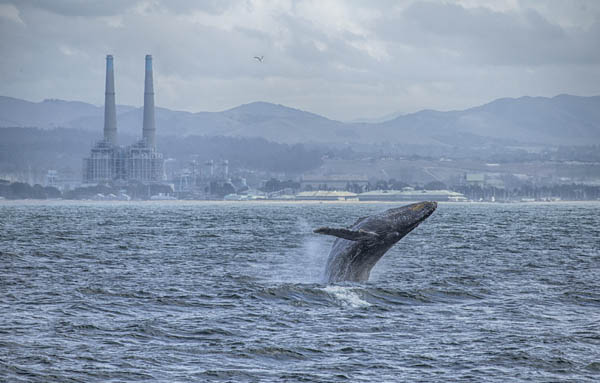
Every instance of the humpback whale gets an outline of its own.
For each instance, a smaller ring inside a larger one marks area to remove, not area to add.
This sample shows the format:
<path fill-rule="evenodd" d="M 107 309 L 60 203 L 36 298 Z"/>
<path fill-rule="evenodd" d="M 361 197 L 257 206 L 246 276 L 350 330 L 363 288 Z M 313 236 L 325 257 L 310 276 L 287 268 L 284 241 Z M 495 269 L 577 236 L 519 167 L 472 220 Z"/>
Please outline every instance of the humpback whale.
<path fill-rule="evenodd" d="M 420 202 L 396 208 L 390 209 L 378 214 L 359 218 L 355 223 L 348 228 L 338 228 L 322 227 L 313 231 L 316 233 L 330 235 L 337 237 L 331 248 L 325 272 L 325 277 L 328 283 L 347 281 L 367 281 L 371 270 L 383 255 L 397 242 L 414 229 L 434 212 L 437 207 L 437 202 Z"/>

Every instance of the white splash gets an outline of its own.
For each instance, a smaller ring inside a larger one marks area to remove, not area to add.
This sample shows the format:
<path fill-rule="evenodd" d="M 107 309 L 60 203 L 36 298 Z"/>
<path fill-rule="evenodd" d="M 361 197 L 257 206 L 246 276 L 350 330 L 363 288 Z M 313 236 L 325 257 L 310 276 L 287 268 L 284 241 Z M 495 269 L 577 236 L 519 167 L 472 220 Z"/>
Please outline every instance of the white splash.
<path fill-rule="evenodd" d="M 333 296 L 339 303 L 352 307 L 367 307 L 372 305 L 370 303 L 360 298 L 360 296 L 355 292 L 353 288 L 349 287 L 341 286 L 328 286 L 323 289 L 328 293 Z"/>

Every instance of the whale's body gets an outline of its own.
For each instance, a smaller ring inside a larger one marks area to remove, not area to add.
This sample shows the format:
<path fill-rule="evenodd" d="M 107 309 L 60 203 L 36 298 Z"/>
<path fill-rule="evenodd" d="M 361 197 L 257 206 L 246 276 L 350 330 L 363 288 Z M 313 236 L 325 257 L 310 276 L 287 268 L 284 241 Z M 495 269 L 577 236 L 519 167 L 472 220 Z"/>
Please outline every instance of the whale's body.
<path fill-rule="evenodd" d="M 349 228 L 335 228 L 323 227 L 315 230 L 316 233 L 332 235 L 337 237 L 331 248 L 325 272 L 325 278 L 328 283 L 347 281 L 367 281 L 372 268 L 379 260 L 392 246 L 416 227 L 433 213 L 437 207 L 437 202 L 421 202 L 387 210 L 379 214 L 360 218 Z"/>

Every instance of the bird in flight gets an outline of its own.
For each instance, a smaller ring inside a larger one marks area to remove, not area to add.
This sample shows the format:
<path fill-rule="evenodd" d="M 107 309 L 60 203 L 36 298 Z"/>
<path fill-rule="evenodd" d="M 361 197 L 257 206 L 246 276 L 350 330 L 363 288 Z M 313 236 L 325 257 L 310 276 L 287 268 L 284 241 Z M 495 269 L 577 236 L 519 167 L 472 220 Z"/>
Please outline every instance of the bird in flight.
<path fill-rule="evenodd" d="M 263 61 L 264 56 L 254 56 L 254 60 L 255 59 L 260 62 L 262 63 Z"/>

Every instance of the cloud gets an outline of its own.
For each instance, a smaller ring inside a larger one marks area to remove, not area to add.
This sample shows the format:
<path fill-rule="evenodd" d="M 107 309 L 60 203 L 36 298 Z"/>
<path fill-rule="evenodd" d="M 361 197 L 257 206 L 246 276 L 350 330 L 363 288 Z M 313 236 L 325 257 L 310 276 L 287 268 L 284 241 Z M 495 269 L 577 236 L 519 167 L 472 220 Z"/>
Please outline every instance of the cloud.
<path fill-rule="evenodd" d="M 570 31 L 548 21 L 535 10 L 529 8 L 521 11 L 496 12 L 486 8 L 465 8 L 452 4 L 416 3 L 403 12 L 400 20 L 410 20 L 422 36 L 416 43 L 456 52 L 465 61 L 493 65 L 551 65 L 561 63 L 593 63 L 599 60 L 598 50 L 589 49 L 590 46 L 579 44 L 581 40 L 598 39 L 597 31 L 593 28 L 584 31 L 580 30 Z"/>
<path fill-rule="evenodd" d="M 0 4 L 0 18 L 11 21 L 18 24 L 24 25 L 23 21 L 20 17 L 20 13 L 19 11 L 14 5 L 10 4 Z"/>
<path fill-rule="evenodd" d="M 561 1 L 500 0 L 421 1 L 327 1 L 305 0 L 187 1 L 135 0 L 88 2 L 69 0 L 43 1 L 26 0 L 9 2 L 0 0 L 0 37 L 0 73 L 0 94 L 35 100 L 50 98 L 75 99 L 99 104 L 103 103 L 104 55 L 115 55 L 117 102 L 135 105 L 142 104 L 144 54 L 154 54 L 157 105 L 193 111 L 226 109 L 241 103 L 263 100 L 281 103 L 340 119 L 377 116 L 397 112 L 409 112 L 425 108 L 450 109 L 467 107 L 500 97 L 530 95 L 551 96 L 560 93 L 597 94 L 600 75 L 600 2 L 575 0 L 569 8 Z M 259 63 L 251 57 L 264 54 L 264 63 Z"/>
<path fill-rule="evenodd" d="M 42 9 L 48 12 L 60 15 L 73 17 L 74 16 L 95 18 L 96 17 L 117 15 L 138 2 L 134 0 L 114 0 L 92 1 L 70 0 L 54 0 L 50 1 L 40 0 L 19 0 L 17 3 L 20 8 L 35 8 Z"/>

